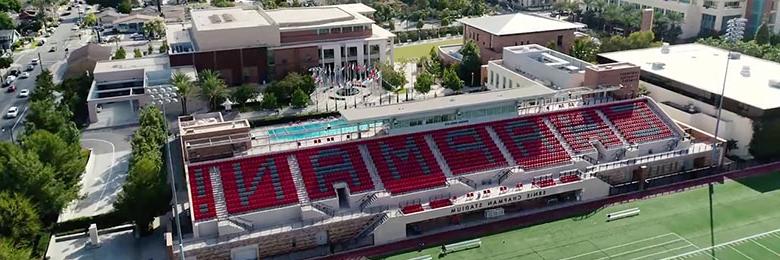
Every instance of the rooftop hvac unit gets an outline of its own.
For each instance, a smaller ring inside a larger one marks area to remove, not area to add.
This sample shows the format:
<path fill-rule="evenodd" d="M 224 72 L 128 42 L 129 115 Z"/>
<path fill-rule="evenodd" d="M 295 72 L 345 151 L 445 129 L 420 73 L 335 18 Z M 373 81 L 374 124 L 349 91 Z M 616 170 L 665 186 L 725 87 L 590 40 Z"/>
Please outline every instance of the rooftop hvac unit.
<path fill-rule="evenodd" d="M 751 73 L 750 71 L 750 67 L 747 65 L 743 65 L 741 70 L 740 73 L 741 75 L 745 77 L 749 77 Z"/>
<path fill-rule="evenodd" d="M 661 53 L 664 54 L 668 54 L 670 50 L 669 51 L 670 44 L 666 42 L 665 41 L 662 45 L 661 49 Z"/>
<path fill-rule="evenodd" d="M 769 82 L 769 86 L 771 87 L 780 89 L 780 79 L 770 79 Z"/>
<path fill-rule="evenodd" d="M 652 69 L 655 70 L 659 70 L 664 69 L 665 63 L 661 62 L 653 62 L 652 65 Z"/>
<path fill-rule="evenodd" d="M 731 59 L 735 60 L 740 59 L 741 55 L 741 53 L 735 52 L 729 52 L 729 59 Z"/>

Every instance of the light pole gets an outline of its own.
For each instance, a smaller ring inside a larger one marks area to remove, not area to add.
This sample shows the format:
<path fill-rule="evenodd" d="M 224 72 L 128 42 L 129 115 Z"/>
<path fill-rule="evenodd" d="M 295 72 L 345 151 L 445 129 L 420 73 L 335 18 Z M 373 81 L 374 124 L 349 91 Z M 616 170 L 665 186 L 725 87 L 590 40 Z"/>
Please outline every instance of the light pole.
<path fill-rule="evenodd" d="M 172 165 L 173 165 L 170 149 L 170 144 L 168 138 L 168 132 L 169 130 L 168 121 L 166 116 L 165 105 L 178 102 L 178 97 L 176 91 L 178 91 L 177 87 L 163 86 L 147 86 L 146 89 L 152 99 L 152 103 L 155 105 L 159 105 L 162 110 L 163 117 L 166 134 L 166 140 L 165 147 L 168 164 L 168 168 L 167 170 L 170 177 L 170 183 L 173 195 L 174 207 L 173 207 L 175 223 L 177 227 L 178 243 L 180 253 L 179 254 L 181 260 L 184 260 L 184 251 L 182 239 L 181 226 L 178 209 L 179 206 L 175 181 L 175 176 Z"/>
<path fill-rule="evenodd" d="M 719 152 L 717 148 L 717 141 L 721 119 L 722 109 L 726 85 L 727 85 L 728 71 L 732 53 L 731 49 L 729 48 L 726 62 L 726 66 L 723 78 L 722 87 L 719 99 L 717 113 L 713 144 L 712 159 L 712 166 L 717 167 L 721 167 L 721 161 L 718 156 Z M 742 39 L 744 35 L 745 25 L 747 20 L 744 18 L 735 18 L 727 21 L 727 28 L 724 37 L 727 43 L 733 45 Z"/>

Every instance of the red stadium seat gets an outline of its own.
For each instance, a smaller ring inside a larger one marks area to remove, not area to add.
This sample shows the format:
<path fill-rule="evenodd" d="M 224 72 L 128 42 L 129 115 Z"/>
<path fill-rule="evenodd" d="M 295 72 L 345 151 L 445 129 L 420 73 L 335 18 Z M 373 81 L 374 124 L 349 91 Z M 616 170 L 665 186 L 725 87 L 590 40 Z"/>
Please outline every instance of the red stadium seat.
<path fill-rule="evenodd" d="M 508 164 L 487 132 L 484 125 L 477 125 L 439 130 L 432 132 L 432 136 L 438 149 L 454 175 L 466 174 L 484 170 L 489 170 L 505 166 Z"/>
<path fill-rule="evenodd" d="M 324 146 L 312 148 L 295 152 L 295 154 L 308 195 L 313 200 L 335 197 L 334 183 L 343 182 L 347 184 L 351 193 L 354 194 L 375 189 L 371 178 L 359 152 L 358 143 L 346 143 L 329 146 Z"/>
<path fill-rule="evenodd" d="M 423 134 L 411 134 L 377 139 L 364 142 L 369 151 L 380 178 L 386 190 L 391 193 L 396 194 L 444 186 L 445 184 L 445 177 L 436 161 L 427 144 Z"/>
<path fill-rule="evenodd" d="M 622 145 L 620 139 L 598 115 L 593 108 L 587 108 L 571 111 L 567 111 L 548 115 L 547 117 L 564 138 L 574 151 L 578 153 L 584 152 L 594 149 L 590 144 L 590 140 L 594 138 L 600 141 L 606 148 L 610 148 Z"/>
<path fill-rule="evenodd" d="M 611 121 L 628 142 L 633 144 L 642 143 L 668 138 L 673 136 L 673 132 L 653 110 L 647 105 L 646 101 L 635 101 L 633 102 L 624 104 L 612 105 L 602 109 L 607 118 Z"/>
<path fill-rule="evenodd" d="M 535 116 L 502 121 L 491 124 L 491 126 L 495 131 L 502 142 L 520 167 L 527 170 L 531 169 L 542 168 L 563 163 L 570 162 L 571 158 L 549 128 L 545 125 L 542 117 Z"/>

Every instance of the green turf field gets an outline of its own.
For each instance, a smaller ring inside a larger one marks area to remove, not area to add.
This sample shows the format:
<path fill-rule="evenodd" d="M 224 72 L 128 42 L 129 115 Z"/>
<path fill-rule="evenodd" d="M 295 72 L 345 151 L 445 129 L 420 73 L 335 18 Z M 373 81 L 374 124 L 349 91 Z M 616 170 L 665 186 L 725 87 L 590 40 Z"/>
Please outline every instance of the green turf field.
<path fill-rule="evenodd" d="M 394 48 L 394 53 L 395 61 L 403 61 L 409 59 L 416 59 L 420 57 L 429 55 L 431 48 L 435 46 L 446 45 L 453 44 L 462 43 L 462 39 L 458 38 L 459 39 L 454 39 L 444 40 L 432 42 L 421 44 L 415 44 L 407 46 Z"/>
<path fill-rule="evenodd" d="M 711 241 L 708 188 L 704 187 L 689 191 L 604 208 L 587 216 L 576 217 L 488 236 L 482 238 L 482 247 L 444 255 L 443 259 L 592 259 L 700 259 L 739 260 L 780 259 L 780 172 L 716 185 L 713 196 L 714 226 L 714 246 Z M 606 223 L 606 214 L 630 208 L 638 208 L 642 211 L 639 216 Z M 419 256 L 429 255 L 438 260 L 439 248 L 435 247 L 418 252 L 411 252 L 391 257 L 387 259 L 407 259 Z"/>

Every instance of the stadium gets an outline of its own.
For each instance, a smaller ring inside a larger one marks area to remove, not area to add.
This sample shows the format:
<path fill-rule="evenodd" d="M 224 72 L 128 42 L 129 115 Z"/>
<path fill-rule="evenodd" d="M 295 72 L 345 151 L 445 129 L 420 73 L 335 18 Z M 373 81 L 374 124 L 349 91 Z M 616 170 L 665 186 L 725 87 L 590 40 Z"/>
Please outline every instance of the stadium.
<path fill-rule="evenodd" d="M 713 153 L 716 139 L 698 130 L 675 122 L 649 97 L 616 98 L 611 94 L 621 86 L 582 87 L 559 90 L 538 86 L 474 93 L 382 106 L 343 110 L 331 117 L 254 127 L 246 120 L 226 120 L 218 113 L 180 117 L 179 126 L 186 166 L 192 236 L 186 238 L 183 247 L 187 259 L 309 258 L 325 256 L 338 252 L 408 240 L 418 237 L 515 218 L 568 206 L 603 200 L 627 191 L 686 180 L 698 169 L 706 168 L 722 158 L 720 151 Z M 177 256 L 182 251 L 174 247 L 171 252 Z"/>

